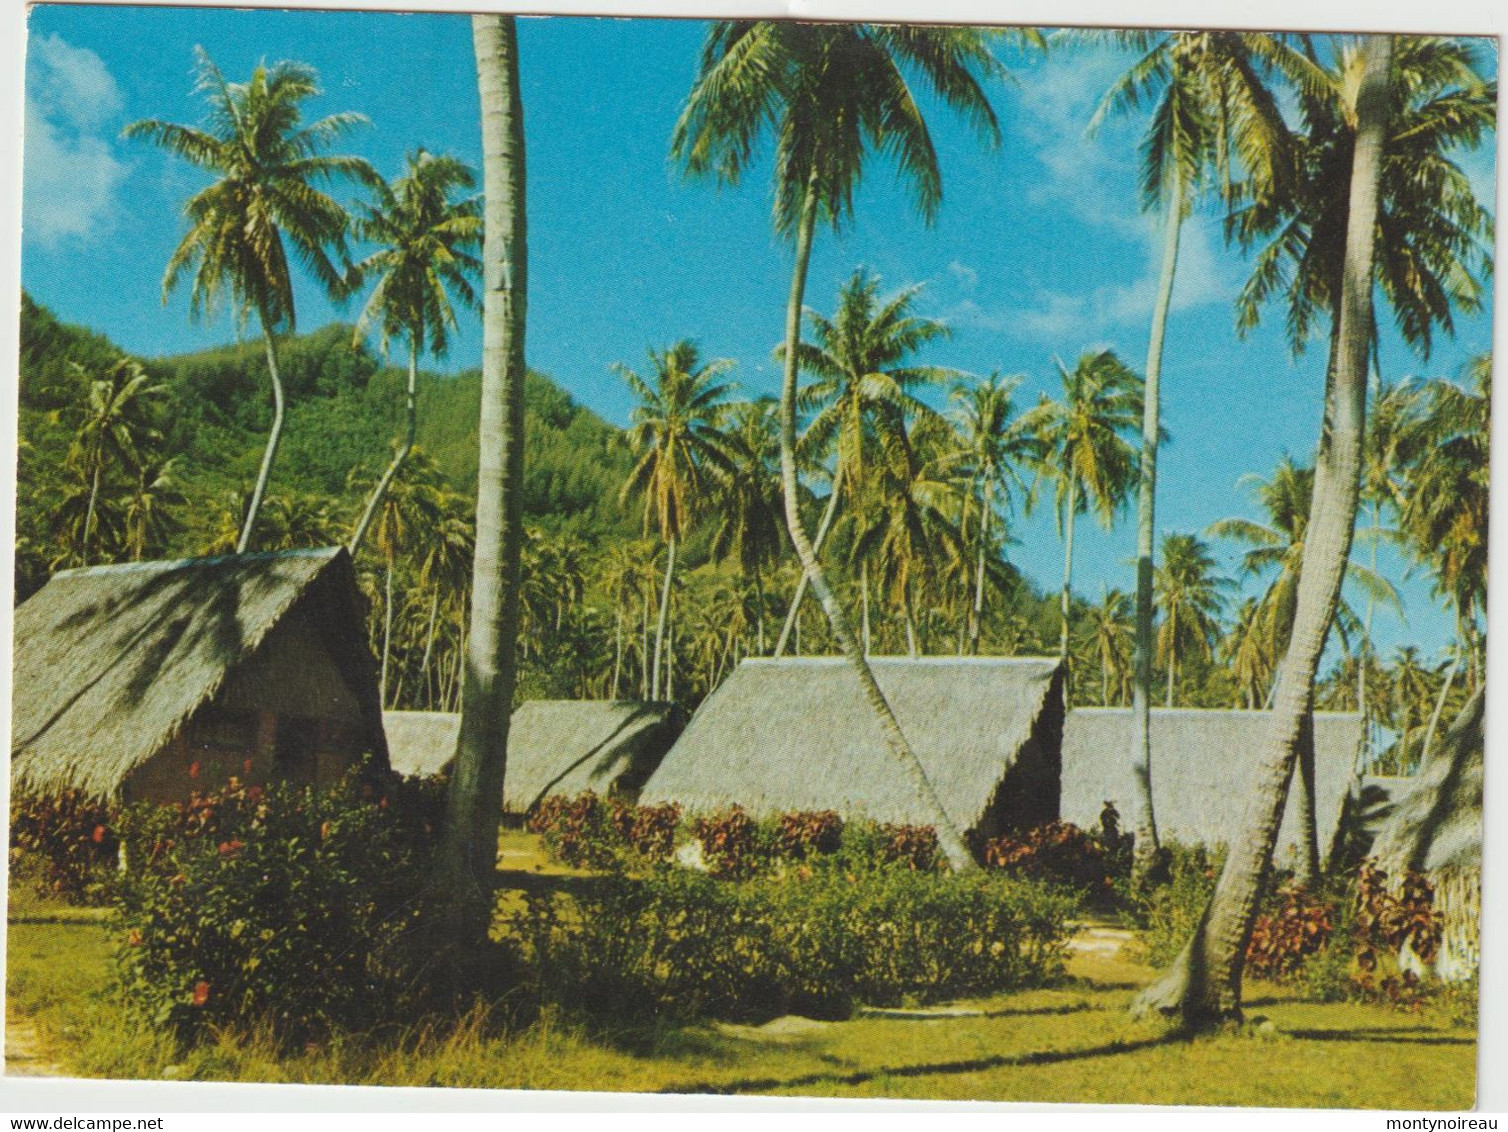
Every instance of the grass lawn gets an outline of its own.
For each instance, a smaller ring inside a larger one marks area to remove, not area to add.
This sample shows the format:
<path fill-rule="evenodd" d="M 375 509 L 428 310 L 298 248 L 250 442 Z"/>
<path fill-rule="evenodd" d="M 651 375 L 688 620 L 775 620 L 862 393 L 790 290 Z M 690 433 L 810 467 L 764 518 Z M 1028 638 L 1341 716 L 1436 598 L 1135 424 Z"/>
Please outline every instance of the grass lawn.
<path fill-rule="evenodd" d="M 31 1061 L 81 1076 L 514 1088 L 751 1093 L 1074 1102 L 1463 1109 L 1474 1103 L 1476 1035 L 1435 1010 L 1413 1015 L 1378 1006 L 1303 1003 L 1281 988 L 1258 983 L 1248 990 L 1248 1028 L 1193 1040 L 1175 1039 L 1126 1017 L 1124 1004 L 1151 972 L 1123 955 L 1100 951 L 1075 954 L 1068 985 L 954 1005 L 948 1011 L 885 1011 L 829 1024 L 789 1016 L 761 1026 L 642 1027 L 632 1036 L 598 1036 L 548 1017 L 519 1034 L 498 1035 L 478 1016 L 443 1034 L 415 1033 L 400 1041 L 346 1040 L 278 1060 L 264 1034 L 223 1035 L 217 1042 L 186 1052 L 127 1021 L 108 994 L 110 928 L 93 913 L 64 909 L 13 891 L 8 947 L 7 1036 L 21 1035 Z"/>

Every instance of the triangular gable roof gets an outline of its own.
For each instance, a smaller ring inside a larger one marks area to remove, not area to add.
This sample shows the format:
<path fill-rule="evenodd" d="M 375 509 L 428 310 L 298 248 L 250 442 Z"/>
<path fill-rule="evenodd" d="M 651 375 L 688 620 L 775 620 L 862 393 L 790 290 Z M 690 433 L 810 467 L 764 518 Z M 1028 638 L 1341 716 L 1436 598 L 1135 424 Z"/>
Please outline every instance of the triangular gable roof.
<path fill-rule="evenodd" d="M 746 659 L 702 705 L 642 792 L 645 803 L 675 802 L 690 810 L 713 811 L 735 802 L 754 814 L 833 809 L 850 816 L 895 823 L 932 824 L 933 817 L 893 755 L 855 675 L 843 658 Z M 1037 658 L 870 657 L 870 667 L 950 819 L 964 829 L 979 824 L 1054 693 L 1061 696 L 1061 666 L 1057 660 Z"/>
<path fill-rule="evenodd" d="M 1153 804 L 1159 835 L 1181 843 L 1227 843 L 1235 834 L 1256 780 L 1256 758 L 1264 740 L 1270 712 L 1220 709 L 1156 708 L 1151 711 Z M 1132 715 L 1130 708 L 1076 708 L 1069 712 L 1064 727 L 1060 813 L 1063 819 L 1086 828 L 1096 825 L 1105 801 L 1112 801 L 1126 820 L 1135 790 L 1129 758 Z M 1315 712 L 1315 771 L 1316 821 L 1320 853 L 1325 856 L 1334 840 L 1352 781 L 1362 738 L 1361 717 L 1356 713 Z M 1278 857 L 1298 844 L 1296 792 L 1291 789 L 1278 841 Z"/>

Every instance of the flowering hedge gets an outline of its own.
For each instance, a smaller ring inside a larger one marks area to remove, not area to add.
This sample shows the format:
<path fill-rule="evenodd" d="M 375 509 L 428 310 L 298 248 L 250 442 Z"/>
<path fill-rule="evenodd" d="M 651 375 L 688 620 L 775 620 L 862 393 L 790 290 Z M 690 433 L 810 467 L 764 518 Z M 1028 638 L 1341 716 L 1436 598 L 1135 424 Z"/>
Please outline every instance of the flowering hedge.
<path fill-rule="evenodd" d="M 127 1007 L 154 1025 L 188 1036 L 212 1024 L 265 1021 L 285 1041 L 313 1040 L 338 1028 L 366 1028 L 403 1015 L 415 965 L 423 959 L 412 949 L 426 871 L 426 854 L 438 813 L 438 797 L 422 785 L 379 788 L 353 777 L 332 789 L 231 787 L 181 806 L 133 808 L 125 816 L 124 833 L 131 864 L 117 888 L 123 938 L 116 959 Z"/>

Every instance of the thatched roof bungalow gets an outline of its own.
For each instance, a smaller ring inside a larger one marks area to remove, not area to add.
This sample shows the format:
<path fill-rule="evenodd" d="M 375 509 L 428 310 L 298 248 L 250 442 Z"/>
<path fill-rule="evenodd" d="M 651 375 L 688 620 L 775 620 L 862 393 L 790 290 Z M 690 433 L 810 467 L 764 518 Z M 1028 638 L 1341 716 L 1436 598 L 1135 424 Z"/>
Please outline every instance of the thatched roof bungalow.
<path fill-rule="evenodd" d="M 746 659 L 704 703 L 644 789 L 645 803 L 674 802 L 691 811 L 710 812 L 736 803 L 755 815 L 833 809 L 846 817 L 907 824 L 931 824 L 934 818 L 896 762 L 856 677 L 842 658 Z M 869 664 L 949 817 L 960 827 L 983 837 L 1052 818 L 1056 812 L 1063 705 L 1063 674 L 1058 660 L 1030 658 L 873 657 Z"/>
<path fill-rule="evenodd" d="M 74 787 L 91 796 L 126 801 L 176 801 L 223 785 L 233 776 L 250 785 L 278 780 L 314 783 L 332 782 L 367 753 L 385 765 L 386 754 L 373 664 L 363 626 L 361 602 L 349 556 L 340 548 L 82 568 L 60 572 L 15 611 L 12 746 L 13 784 L 23 792 L 50 793 Z"/>
<path fill-rule="evenodd" d="M 1423 874 L 1435 887 L 1435 908 L 1444 920 L 1442 944 L 1433 968 L 1443 979 L 1458 980 L 1471 977 L 1480 963 L 1480 923 L 1485 743 L 1483 691 L 1478 691 L 1459 715 L 1418 776 L 1412 789 L 1401 799 L 1373 842 L 1372 854 L 1394 880 L 1410 868 Z"/>
<path fill-rule="evenodd" d="M 1263 711 L 1217 710 L 1174 708 L 1151 710 L 1153 803 L 1159 834 L 1176 842 L 1224 844 L 1234 835 L 1256 782 L 1257 759 L 1270 715 Z M 1062 757 L 1061 818 L 1088 829 L 1096 824 L 1106 802 L 1113 802 L 1124 817 L 1136 790 L 1129 761 L 1132 714 L 1128 708 L 1075 708 L 1065 721 Z M 1322 858 L 1330 856 L 1353 779 L 1363 732 L 1359 713 L 1315 713 L 1315 778 L 1316 824 Z M 1279 835 L 1276 857 L 1280 862 L 1299 845 L 1296 792 L 1291 790 Z"/>
<path fill-rule="evenodd" d="M 549 794 L 573 795 L 589 790 L 601 795 L 635 796 L 685 726 L 684 712 L 672 704 L 628 701 L 526 701 L 515 710 L 510 726 L 504 807 L 509 813 L 524 814 Z M 453 760 L 460 719 L 455 713 L 387 712 L 384 717 L 393 768 L 406 775 L 425 776 L 442 772 Z"/>

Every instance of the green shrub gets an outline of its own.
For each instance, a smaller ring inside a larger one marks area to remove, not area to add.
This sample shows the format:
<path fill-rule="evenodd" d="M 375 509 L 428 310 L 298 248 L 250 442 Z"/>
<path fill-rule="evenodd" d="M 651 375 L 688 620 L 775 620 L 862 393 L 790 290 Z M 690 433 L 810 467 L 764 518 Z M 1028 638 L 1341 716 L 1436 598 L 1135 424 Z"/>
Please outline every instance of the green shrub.
<path fill-rule="evenodd" d="M 913 871 L 932 872 L 942 867 L 943 861 L 935 830 L 929 826 L 854 821 L 844 827 L 839 853 L 843 866 L 849 869 L 861 869 L 897 865 Z"/>
<path fill-rule="evenodd" d="M 789 1010 L 822 1016 L 845 1016 L 857 1002 L 881 1005 L 993 993 L 1046 981 L 1062 974 L 1067 921 L 1077 904 L 1073 897 L 1043 885 L 987 874 L 927 874 L 891 864 L 851 873 L 830 857 L 827 863 L 731 881 L 672 866 L 638 876 L 610 875 L 550 896 L 533 897 L 509 927 L 521 945 L 540 999 L 600 1017 L 766 1017 Z"/>
<path fill-rule="evenodd" d="M 395 784 L 385 792 L 353 776 L 334 789 L 230 787 L 182 806 L 132 808 L 123 823 L 131 868 L 120 879 L 117 897 L 123 936 L 116 960 L 127 1007 L 151 1024 L 189 1038 L 216 1024 L 264 1023 L 289 1042 L 309 1040 L 338 1029 L 365 1029 L 415 1010 L 423 948 L 417 946 L 429 836 L 435 829 L 439 800 L 419 784 Z"/>
<path fill-rule="evenodd" d="M 116 818 L 113 808 L 74 789 L 51 795 L 13 794 L 10 810 L 10 863 L 13 873 L 32 878 L 40 895 L 51 896 L 73 903 L 101 903 L 106 897 L 109 882 L 118 867 L 119 849 Z"/>
<path fill-rule="evenodd" d="M 1213 892 L 1221 861 L 1220 857 L 1212 857 L 1203 845 L 1185 846 L 1169 843 L 1164 846 L 1167 860 L 1167 880 L 1142 891 L 1129 891 L 1132 914 L 1141 929 L 1141 957 L 1152 966 L 1161 967 L 1171 962 L 1178 954 L 1193 932 Z"/>
<path fill-rule="evenodd" d="M 708 1014 L 727 1017 L 763 1012 L 780 999 L 771 952 L 768 916 L 750 889 L 692 870 L 669 867 L 639 877 L 620 873 L 594 878 L 566 893 L 530 894 L 524 910 L 513 917 L 508 930 L 520 945 L 538 1000 L 620 1023 L 633 1019 L 684 1019 Z"/>

